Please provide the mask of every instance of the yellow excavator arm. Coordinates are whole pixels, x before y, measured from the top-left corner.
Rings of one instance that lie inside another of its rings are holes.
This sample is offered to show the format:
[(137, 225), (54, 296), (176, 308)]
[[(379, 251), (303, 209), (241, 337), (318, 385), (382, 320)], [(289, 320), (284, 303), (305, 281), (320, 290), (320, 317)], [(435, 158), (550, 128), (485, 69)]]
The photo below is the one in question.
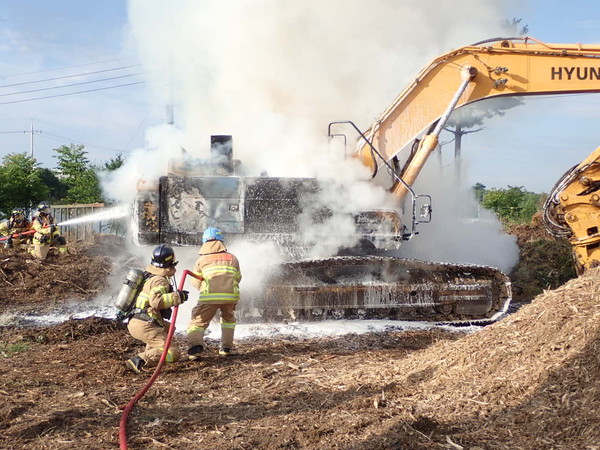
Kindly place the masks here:
[[(391, 104), (359, 139), (355, 156), (371, 169), (374, 178), (381, 164), (390, 169), (394, 178), (390, 191), (394, 193), (401, 204), (409, 191), (416, 198), (411, 188), (431, 153), (437, 147), (439, 135), (452, 111), (462, 106), (492, 97), (600, 92), (600, 46), (573, 44), (546, 44), (529, 37), (521, 38), (493, 39), (457, 49), (437, 58), (424, 68), (415, 79)], [(578, 273), (600, 265), (600, 147), (583, 162), (566, 173), (555, 187), (544, 207), (545, 225), (554, 236), (568, 237), (573, 247)], [(413, 229), (415, 221), (413, 212)]]
[[(407, 193), (407, 185), (411, 187), (430, 154), (437, 147), (439, 134), (451, 112), (457, 108), (481, 100), (494, 97), (545, 94), (600, 92), (600, 47), (580, 44), (546, 44), (531, 38), (494, 39), (455, 50), (437, 58), (422, 70), (415, 79), (380, 116), (363, 135), (366, 139), (360, 139), (356, 156), (376, 174), (380, 163), (397, 168), (397, 177), (391, 189), (401, 201)], [(403, 158), (404, 166), (399, 168), (398, 157), (401, 152), (410, 152)], [(422, 135), (418, 145), (414, 145)]]
[(588, 269), (600, 266), (600, 146), (578, 165), (567, 171), (556, 184), (545, 203), (544, 208), (544, 223), (549, 232), (555, 236), (568, 238), (573, 248), (576, 268), (579, 275)]

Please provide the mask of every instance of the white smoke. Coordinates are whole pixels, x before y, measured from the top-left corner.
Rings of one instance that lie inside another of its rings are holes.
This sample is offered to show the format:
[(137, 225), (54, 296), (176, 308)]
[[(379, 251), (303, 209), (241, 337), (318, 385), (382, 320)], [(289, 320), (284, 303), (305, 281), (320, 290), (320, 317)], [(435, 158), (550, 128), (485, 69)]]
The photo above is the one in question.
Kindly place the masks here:
[(416, 226), (420, 234), (402, 246), (400, 253), (405, 257), (448, 262), (481, 264), (497, 267), (508, 274), (518, 260), (519, 252), (515, 236), (505, 234), (502, 225), (494, 213), (481, 207), (478, 203), (471, 189), (464, 185), (468, 164), (463, 160), (459, 179), (454, 162), (446, 163), (437, 154), (429, 159), (414, 187), (416, 192), (422, 194), (426, 193), (432, 196), (432, 222), (425, 224)]
[[(376, 209), (393, 205), (385, 190), (369, 182), (369, 173), (356, 162), (344, 160), (340, 149), (330, 149), (326, 135), (328, 122), (351, 119), (364, 130), (419, 70), (433, 58), (456, 47), (501, 34), (507, 3), (476, 0), (464, 0), (458, 9), (456, 1), (423, 0), (417, 3), (392, 0), (304, 0), (300, 2), (273, 0), (187, 1), (129, 0), (130, 44), (135, 46), (142, 61), (157, 74), (148, 94), (159, 106), (174, 104), (175, 126), (161, 125), (147, 130), (147, 148), (132, 153), (124, 167), (106, 179), (105, 187), (109, 195), (121, 201), (132, 201), (137, 180), (144, 179), (150, 184), (166, 173), (169, 159), (180, 156), (183, 147), (195, 158), (209, 157), (210, 134), (232, 134), (234, 138), (234, 157), (242, 161), (250, 176), (266, 171), (270, 176), (317, 177), (328, 182), (315, 208), (326, 206), (339, 214), (315, 228), (306, 227), (305, 240), (322, 242), (321, 251), (330, 253), (340, 246), (353, 244), (346, 239), (352, 225), (347, 214), (367, 209)], [(356, 136), (348, 135), (348, 143), (353, 142)], [(439, 209), (435, 219), (442, 220)]]

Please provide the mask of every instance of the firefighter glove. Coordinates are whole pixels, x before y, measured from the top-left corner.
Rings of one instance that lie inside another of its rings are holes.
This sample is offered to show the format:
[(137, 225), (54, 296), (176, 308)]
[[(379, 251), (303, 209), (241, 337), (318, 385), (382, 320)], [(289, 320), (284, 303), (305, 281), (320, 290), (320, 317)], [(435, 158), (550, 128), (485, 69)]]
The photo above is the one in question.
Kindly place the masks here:
[(56, 232), (57, 230), (57, 229), (56, 225), (52, 225), (50, 228), (50, 231), (52, 234)]
[(166, 320), (170, 320), (172, 315), (172, 309), (170, 308), (166, 308), (168, 309), (164, 309), (160, 310), (161, 317)]
[(42, 244), (47, 243), (49, 240), (49, 236), (47, 235), (43, 235), (39, 238), (39, 242)]
[(122, 322), (130, 318), (130, 314), (127, 313), (119, 310), (116, 315), (116, 317), (117, 321), (121, 321)]
[(185, 290), (179, 290), (177, 291), (179, 298), (179, 304), (183, 304), (184, 302), (188, 300), (189, 295), (189, 291)]

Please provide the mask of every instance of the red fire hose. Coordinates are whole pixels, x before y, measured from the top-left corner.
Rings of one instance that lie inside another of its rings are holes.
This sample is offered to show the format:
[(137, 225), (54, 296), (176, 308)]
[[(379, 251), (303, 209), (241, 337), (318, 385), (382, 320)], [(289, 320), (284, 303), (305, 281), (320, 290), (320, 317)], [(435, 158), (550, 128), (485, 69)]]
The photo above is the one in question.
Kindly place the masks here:
[(9, 239), (10, 237), (14, 238), (18, 238), (21, 234), (21, 236), (32, 234), (36, 232), (36, 230), (30, 230), (24, 232), (15, 234), (13, 235), (5, 236), (1, 238), (0, 237), (0, 241), (3, 241)]
[[(18, 233), (11, 235), (5, 236), (0, 238), (0, 242), (9, 239), (10, 237), (14, 238), (18, 238), (19, 236), (23, 236), (36, 233), (37, 230), (33, 229), (20, 233)], [(48, 228), (51, 226), (55, 226), (57, 227), (61, 225), (61, 223), (58, 224), (46, 225), (45, 225), (41, 228)]]
[[(178, 306), (174, 306), (173, 312), (167, 338), (163, 352), (159, 361), (151, 377), (148, 381), (129, 402), (125, 407), (120, 408), (124, 410), (120, 422), (120, 429), (119, 433), (120, 445), (121, 450), (127, 450), (127, 442), (126, 427), (129, 413), (133, 408), (134, 406), (150, 388), (160, 373), (164, 364), (166, 357), (168, 351), (171, 343), (172, 337), (175, 331), (175, 326), (178, 310)], [(200, 279), (202, 278), (193, 272), (188, 270), (184, 270), (181, 277), (178, 289), (183, 291), (183, 289), (187, 275)]]

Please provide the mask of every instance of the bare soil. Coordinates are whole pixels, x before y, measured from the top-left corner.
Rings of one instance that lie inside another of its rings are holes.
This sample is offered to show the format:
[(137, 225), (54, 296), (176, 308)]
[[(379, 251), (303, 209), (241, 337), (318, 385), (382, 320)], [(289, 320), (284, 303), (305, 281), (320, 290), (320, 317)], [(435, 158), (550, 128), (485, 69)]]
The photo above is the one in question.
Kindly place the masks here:
[[(391, 332), (305, 340), (290, 338), (252, 339), (239, 342), (239, 356), (220, 358), (213, 347), (201, 361), (167, 365), (155, 383), (133, 409), (127, 426), (128, 446), (133, 449), (193, 448), (272, 449), (600, 449), (600, 268), (553, 290), (548, 290), (510, 316), (475, 333), (435, 331)], [(123, 361), (140, 350), (141, 344), (129, 336), (123, 324), (108, 319), (88, 318), (45, 328), (0, 327), (0, 447), (10, 449), (117, 449), (122, 408), (146, 384), (152, 372), (137, 374), (127, 371)], [(104, 245), (73, 248), (71, 257), (37, 266), (30, 262), (16, 269), (15, 255), (0, 254), (2, 289), (0, 311), (24, 310), (48, 301), (52, 307), (75, 296), (85, 303), (105, 288), (106, 276), (119, 247)], [(50, 284), (54, 293), (47, 295), (49, 279), (74, 282)], [(176, 335), (181, 347), (186, 347), (182, 337)], [(64, 285), (71, 289), (56, 293)]]

